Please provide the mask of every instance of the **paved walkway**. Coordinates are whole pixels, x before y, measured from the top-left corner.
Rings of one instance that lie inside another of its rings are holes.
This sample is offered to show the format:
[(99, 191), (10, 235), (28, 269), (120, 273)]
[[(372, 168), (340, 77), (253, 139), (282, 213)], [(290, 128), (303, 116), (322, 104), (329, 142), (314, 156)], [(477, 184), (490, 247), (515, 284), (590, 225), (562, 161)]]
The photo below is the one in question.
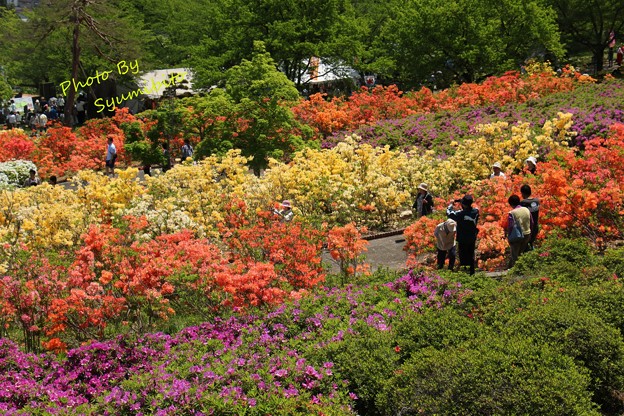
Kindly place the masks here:
[[(366, 262), (370, 264), (372, 271), (382, 268), (387, 268), (393, 270), (400, 270), (406, 268), (407, 253), (403, 249), (405, 242), (403, 235), (396, 235), (387, 237), (375, 239), (369, 241), (368, 250), (365, 254), (366, 256)], [(323, 261), (331, 266), (331, 272), (340, 272), (337, 263), (333, 260), (328, 252), (324, 249), (323, 254)]]

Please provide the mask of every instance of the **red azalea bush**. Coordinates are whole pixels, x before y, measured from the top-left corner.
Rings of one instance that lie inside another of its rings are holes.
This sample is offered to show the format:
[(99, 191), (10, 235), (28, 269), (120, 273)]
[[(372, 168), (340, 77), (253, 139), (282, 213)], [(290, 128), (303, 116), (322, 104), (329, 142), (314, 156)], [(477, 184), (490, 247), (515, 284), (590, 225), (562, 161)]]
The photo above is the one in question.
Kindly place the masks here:
[(144, 217), (128, 217), (119, 225), (93, 225), (82, 237), (82, 243), (74, 252), (61, 254), (63, 261), (51, 260), (40, 252), (29, 251), (25, 246), (0, 282), (0, 322), (8, 335), (20, 329), (28, 350), (38, 350), (41, 345), (48, 349), (57, 350), (91, 340), (103, 340), (111, 333), (125, 332), (142, 333), (153, 330), (176, 313), (199, 316), (205, 319), (232, 310), (243, 312), (249, 308), (280, 304), (289, 298), (298, 298), (307, 290), (324, 281), (325, 274), (321, 264), (321, 248), (325, 233), (297, 221), (283, 222), (271, 213), (248, 214), (243, 201), (234, 201), (227, 206), (226, 220), (221, 224), (222, 242), (218, 243), (195, 237), (191, 231), (162, 235), (146, 242), (141, 239), (144, 228), (149, 225)]
[(35, 144), (29, 136), (22, 130), (16, 129), (4, 130), (0, 131), (0, 162), (3, 162), (11, 160), (32, 160), (32, 154), (35, 148)]
[(85, 169), (103, 169), (105, 160), (107, 141), (109, 137), (113, 138), (118, 154), (118, 162), (123, 164), (131, 162), (124, 149), (125, 136), (120, 126), (123, 122), (141, 122), (128, 112), (128, 109), (117, 109), (116, 115), (112, 118), (88, 120), (84, 125), (74, 130), (57, 123), (52, 125), (47, 131), (39, 136), (30, 137), (21, 130), (11, 130), (0, 133), (0, 162), (15, 159), (32, 160), (38, 168), (39, 175), (43, 177), (56, 176), (66, 176)]

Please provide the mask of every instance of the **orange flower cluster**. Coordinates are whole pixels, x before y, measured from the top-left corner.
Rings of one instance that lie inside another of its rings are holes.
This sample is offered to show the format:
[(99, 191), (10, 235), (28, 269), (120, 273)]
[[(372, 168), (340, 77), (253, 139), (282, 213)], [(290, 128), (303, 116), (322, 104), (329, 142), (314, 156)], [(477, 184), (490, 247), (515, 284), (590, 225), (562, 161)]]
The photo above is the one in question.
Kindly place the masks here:
[(331, 229), (328, 234), (328, 242), (327, 247), (333, 259), (338, 262), (343, 280), (353, 277), (358, 273), (367, 274), (369, 271), (369, 265), (365, 263), (363, 253), (367, 250), (368, 242), (362, 238), (362, 233), (367, 232), (366, 228), (358, 229), (353, 222), (344, 226)]
[[(248, 307), (280, 304), (288, 298), (297, 298), (325, 280), (325, 274), (321, 264), (321, 249), (326, 233), (297, 221), (285, 222), (270, 212), (249, 213), (243, 201), (233, 201), (226, 205), (226, 219), (220, 226), (221, 242), (197, 238), (189, 231), (162, 235), (147, 241), (139, 238), (149, 225), (145, 217), (127, 217), (119, 224), (92, 225), (82, 237), (82, 244), (72, 253), (63, 253), (68, 263), (49, 261), (43, 253), (22, 247), (18, 260), (0, 281), (0, 322), (7, 328), (14, 327), (21, 328), (30, 350), (36, 350), (42, 345), (55, 350), (93, 340), (105, 339), (107, 328), (112, 326), (115, 330), (142, 333), (155, 330), (155, 324), (168, 318), (175, 313), (199, 313), (208, 318), (225, 310), (245, 311)], [(349, 250), (361, 251), (361, 242), (357, 239), (339, 248), (345, 258), (354, 259)]]
[[(507, 225), (507, 215), (511, 208), (506, 201), (511, 194), (520, 195), (520, 187), (525, 183), (532, 187), (532, 196), (540, 198), (540, 232), (537, 239), (541, 239), (555, 231), (567, 236), (589, 238), (598, 248), (610, 241), (621, 239), (624, 234), (624, 172), (621, 168), (624, 164), (624, 125), (615, 125), (610, 136), (606, 139), (598, 138), (588, 141), (582, 154), (571, 148), (562, 148), (552, 153), (548, 161), (539, 163), (536, 175), (524, 173), (499, 180), (484, 180), (476, 183), (467, 191), (476, 197), (476, 205), (480, 210), (480, 218), (477, 253), (479, 267), (489, 271), (504, 267), (508, 244), (503, 231)], [(412, 265), (419, 264), (416, 260), (435, 250), (433, 230), (442, 217), (436, 219), (422, 217), (405, 229), (406, 247)], [(452, 200), (462, 195), (456, 194), (447, 199)]]
[(117, 111), (115, 117), (108, 119), (93, 119), (88, 121), (81, 127), (74, 131), (57, 123), (52, 125), (47, 132), (38, 137), (30, 137), (22, 130), (15, 130), (5, 131), (0, 134), (0, 162), (15, 159), (32, 160), (38, 168), (39, 175), (43, 177), (56, 176), (66, 176), (85, 169), (103, 169), (105, 159), (107, 138), (112, 136), (117, 149), (119, 162), (124, 163), (129, 161), (124, 150), (125, 137), (120, 127), (120, 123), (138, 120), (124, 108)]
[(303, 101), (292, 109), (299, 120), (313, 127), (321, 137), (326, 137), (337, 131), (352, 130), (364, 124), (371, 124), (384, 119), (401, 118), (411, 114), (443, 110), (453, 110), (468, 106), (479, 106), (489, 104), (501, 105), (513, 102), (522, 102), (556, 92), (571, 90), (584, 81), (581, 76), (570, 75), (569, 70), (559, 77), (551, 71), (522, 76), (519, 72), (508, 72), (501, 76), (488, 78), (482, 84), (468, 83), (435, 93), (424, 86), (420, 91), (403, 94), (395, 85), (386, 87), (378, 86), (371, 90), (365, 87), (347, 99), (337, 97), (327, 101), (323, 94), (312, 95), (309, 100)]

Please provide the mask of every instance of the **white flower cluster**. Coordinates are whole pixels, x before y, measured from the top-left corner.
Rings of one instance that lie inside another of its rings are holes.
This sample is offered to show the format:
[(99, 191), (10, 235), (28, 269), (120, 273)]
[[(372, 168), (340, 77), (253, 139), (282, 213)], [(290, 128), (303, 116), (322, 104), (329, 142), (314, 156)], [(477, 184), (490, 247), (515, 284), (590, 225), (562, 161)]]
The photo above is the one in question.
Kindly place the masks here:
[(29, 172), (31, 169), (38, 170), (33, 162), (25, 160), (13, 160), (0, 163), (0, 185), (3, 185), (5, 181), (3, 177), (6, 177), (6, 183), (9, 185), (14, 185), (18, 186), (22, 185), (29, 176)]
[(144, 234), (139, 238), (142, 240), (149, 240), (159, 235), (175, 233), (184, 230), (190, 230), (195, 232), (198, 237), (203, 237), (203, 228), (190, 218), (187, 213), (180, 209), (166, 209), (174, 207), (156, 207), (152, 197), (146, 194), (143, 198), (136, 202), (129, 208), (122, 211), (121, 215), (124, 216), (128, 215), (136, 217), (140, 217), (144, 216), (147, 220), (149, 225)]

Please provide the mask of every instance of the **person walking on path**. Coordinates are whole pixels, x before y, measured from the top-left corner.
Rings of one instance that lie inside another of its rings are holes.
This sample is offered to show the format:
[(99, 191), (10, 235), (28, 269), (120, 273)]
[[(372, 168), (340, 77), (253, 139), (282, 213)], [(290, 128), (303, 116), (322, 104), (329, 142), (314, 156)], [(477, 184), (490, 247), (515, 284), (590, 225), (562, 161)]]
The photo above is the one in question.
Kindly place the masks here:
[(520, 189), (521, 195), (523, 199), (520, 202), (520, 206), (526, 207), (529, 211), (531, 215), (531, 237), (527, 246), (526, 251), (529, 251), (533, 249), (539, 229), (539, 198), (531, 198), (532, 190), (530, 186), (526, 184), (523, 184)]
[[(479, 209), (471, 207), (474, 201), (472, 195), (466, 195), (462, 198), (451, 202), (447, 208), (447, 217), (455, 221), (456, 223), (458, 249), (459, 253), (460, 266), (468, 266), (471, 276), (475, 271), (475, 257), (476, 241), (478, 233), (477, 223), (479, 216)], [(461, 203), (462, 210), (454, 210), (454, 204)]]
[(115, 144), (113, 142), (113, 138), (109, 136), (108, 141), (107, 150), (105, 162), (106, 166), (106, 172), (112, 176), (114, 176), (114, 167), (117, 156), (117, 152)]
[(449, 260), (448, 270), (453, 270), (456, 257), (456, 245), (455, 241), (456, 229), (456, 222), (451, 219), (447, 219), (447, 220), (437, 225), (434, 231), (434, 235), (436, 239), (437, 255), (437, 268), (441, 270), (444, 266), (447, 256)]
[(412, 208), (416, 218), (421, 218), (419, 217), (430, 215), (433, 210), (433, 199), (432, 195), (428, 191), (428, 186), (426, 183), (422, 183), (417, 188), (418, 192), (416, 200), (413, 205)]
[(508, 213), (507, 224), (505, 234), (509, 242), (511, 253), (509, 264), (509, 268), (513, 267), (520, 256), (526, 249), (531, 237), (531, 227), (532, 219), (529, 209), (520, 205), (520, 197), (514, 194), (509, 197), (508, 202), (512, 210)]

